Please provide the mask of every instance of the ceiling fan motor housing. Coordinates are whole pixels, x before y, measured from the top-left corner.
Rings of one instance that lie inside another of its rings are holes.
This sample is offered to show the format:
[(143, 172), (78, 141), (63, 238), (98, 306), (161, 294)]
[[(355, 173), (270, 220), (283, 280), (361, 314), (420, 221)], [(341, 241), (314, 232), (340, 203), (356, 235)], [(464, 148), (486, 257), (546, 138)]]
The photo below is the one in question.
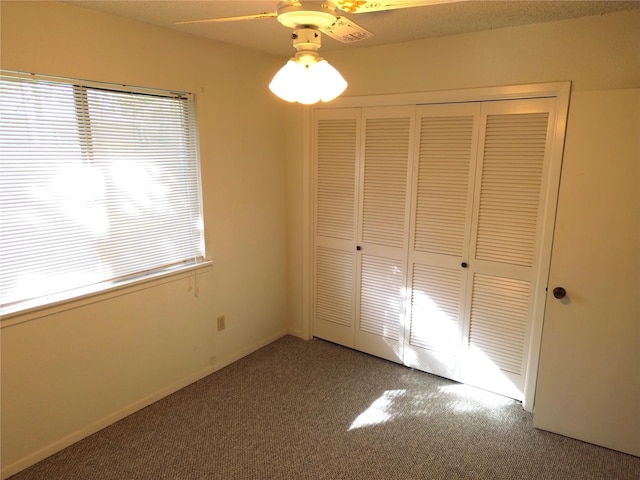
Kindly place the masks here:
[(321, 44), (321, 34), (314, 28), (302, 28), (294, 31), (292, 35), (293, 45), (297, 51), (317, 51)]
[(313, 27), (317, 29), (325, 28), (335, 23), (337, 17), (335, 4), (330, 1), (309, 1), (305, 2), (291, 1), (280, 1), (277, 7), (277, 19), (283, 25), (290, 28)]

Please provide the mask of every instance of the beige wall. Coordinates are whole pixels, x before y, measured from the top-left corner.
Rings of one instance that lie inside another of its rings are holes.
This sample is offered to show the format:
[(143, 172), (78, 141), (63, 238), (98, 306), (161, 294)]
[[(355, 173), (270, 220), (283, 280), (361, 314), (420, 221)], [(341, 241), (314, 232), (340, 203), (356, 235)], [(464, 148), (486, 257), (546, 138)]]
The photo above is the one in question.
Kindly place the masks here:
[[(56, 313), (51, 309), (25, 323), (28, 316), (2, 321), (2, 463), (4, 474), (25, 466), (133, 410), (269, 342), (286, 332), (286, 166), (282, 153), (284, 148), (283, 105), (266, 90), (270, 78), (282, 63), (281, 59), (200, 39), (175, 32), (58, 3), (1, 2), (1, 68), (164, 89), (195, 92), (200, 132), (207, 255), (214, 265), (197, 276), (199, 296), (195, 296), (196, 279), (188, 275), (128, 293)], [(216, 316), (226, 314), (226, 331), (216, 332)]]
[(340, 70), (350, 84), (345, 94), (349, 96), (444, 90), (571, 80), (575, 90), (615, 89), (637, 87), (640, 82), (639, 28), (640, 10), (615, 14), (452, 36), (386, 46), (327, 53), (323, 55)]

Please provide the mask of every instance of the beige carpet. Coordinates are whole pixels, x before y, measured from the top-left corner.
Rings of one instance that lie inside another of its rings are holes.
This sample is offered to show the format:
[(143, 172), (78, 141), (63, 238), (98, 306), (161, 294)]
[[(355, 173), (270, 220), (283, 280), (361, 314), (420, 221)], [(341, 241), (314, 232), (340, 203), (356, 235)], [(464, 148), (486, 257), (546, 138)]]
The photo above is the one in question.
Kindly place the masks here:
[(14, 476), (13, 480), (88, 480), (293, 479), (574, 479), (640, 479), (640, 458), (623, 454), (532, 428), (532, 416), (523, 410), (519, 403), (319, 340), (306, 341), (286, 336), (259, 351), (84, 440)]

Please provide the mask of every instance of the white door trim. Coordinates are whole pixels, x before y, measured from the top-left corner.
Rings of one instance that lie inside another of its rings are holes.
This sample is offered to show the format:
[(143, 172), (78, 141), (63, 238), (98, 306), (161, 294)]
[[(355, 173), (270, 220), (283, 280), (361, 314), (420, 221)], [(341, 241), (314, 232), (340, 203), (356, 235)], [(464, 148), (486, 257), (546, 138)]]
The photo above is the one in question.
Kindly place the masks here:
[(566, 94), (567, 100), (569, 96), (571, 81), (558, 82), (477, 88), (443, 91), (409, 93), (366, 96), (339, 97), (331, 102), (313, 105), (312, 109), (357, 107), (414, 105), (427, 104), (465, 102), (552, 97), (559, 98)]

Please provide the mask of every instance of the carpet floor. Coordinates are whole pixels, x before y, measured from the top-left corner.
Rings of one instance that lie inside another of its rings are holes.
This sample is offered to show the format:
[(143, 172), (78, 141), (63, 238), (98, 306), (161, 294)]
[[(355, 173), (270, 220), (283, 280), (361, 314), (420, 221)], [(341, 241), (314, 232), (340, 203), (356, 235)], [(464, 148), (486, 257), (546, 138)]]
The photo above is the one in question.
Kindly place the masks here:
[(640, 479), (640, 458), (535, 429), (530, 415), (516, 401), (437, 377), (320, 340), (306, 341), (287, 336), (13, 476), (11, 480), (144, 480), (338, 479), (388, 480), (436, 479), (571, 479)]

